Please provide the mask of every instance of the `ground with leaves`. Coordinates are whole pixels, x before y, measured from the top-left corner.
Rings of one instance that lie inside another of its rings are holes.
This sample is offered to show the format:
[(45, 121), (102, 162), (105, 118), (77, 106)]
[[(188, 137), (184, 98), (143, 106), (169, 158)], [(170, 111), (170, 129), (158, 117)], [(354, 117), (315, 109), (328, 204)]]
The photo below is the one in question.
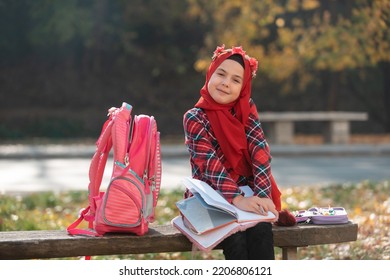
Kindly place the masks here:
[[(326, 187), (298, 187), (283, 189), (283, 208), (292, 210), (306, 209), (313, 206), (341, 206), (346, 208), (350, 219), (359, 224), (358, 240), (354, 242), (326, 245), (312, 246), (299, 249), (299, 259), (353, 259), (390, 260), (390, 238), (388, 230), (390, 226), (390, 180), (381, 182), (362, 182), (358, 184), (331, 185)], [(64, 229), (75, 220), (79, 210), (87, 205), (87, 192), (72, 192), (62, 193), (37, 193), (20, 196), (12, 196), (0, 195), (0, 231), (58, 229)], [(223, 259), (222, 251), (216, 250), (209, 254), (197, 252), (110, 256), (94, 257), (100, 259)], [(174, 203), (182, 198), (182, 192), (177, 190), (161, 193), (156, 211), (158, 218), (156, 224), (168, 224), (178, 213)], [(281, 259), (281, 250), (277, 249), (276, 254), (277, 259)]]

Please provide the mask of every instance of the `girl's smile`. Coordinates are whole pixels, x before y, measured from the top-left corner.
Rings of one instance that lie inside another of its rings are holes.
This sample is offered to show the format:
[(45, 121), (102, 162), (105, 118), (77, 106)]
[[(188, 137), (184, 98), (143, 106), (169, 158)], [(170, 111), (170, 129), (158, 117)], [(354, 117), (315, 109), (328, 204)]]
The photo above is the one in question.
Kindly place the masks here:
[(214, 100), (216, 102), (222, 104), (227, 104), (235, 101), (240, 95), (243, 83), (244, 72), (244, 68), (237, 62), (231, 59), (227, 59), (221, 63), (221, 64), (215, 71), (212, 75), (209, 81), (208, 86), (208, 90), (210, 95)]

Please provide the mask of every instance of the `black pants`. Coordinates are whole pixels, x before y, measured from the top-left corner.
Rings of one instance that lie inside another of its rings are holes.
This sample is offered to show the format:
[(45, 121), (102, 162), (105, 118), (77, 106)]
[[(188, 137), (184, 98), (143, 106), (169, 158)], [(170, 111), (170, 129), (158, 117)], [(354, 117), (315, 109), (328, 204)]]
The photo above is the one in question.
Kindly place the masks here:
[(226, 260), (275, 260), (274, 247), (272, 227), (272, 223), (261, 222), (255, 226), (247, 229), (246, 231), (238, 232), (226, 238), (221, 244), (223, 249), (223, 253)]

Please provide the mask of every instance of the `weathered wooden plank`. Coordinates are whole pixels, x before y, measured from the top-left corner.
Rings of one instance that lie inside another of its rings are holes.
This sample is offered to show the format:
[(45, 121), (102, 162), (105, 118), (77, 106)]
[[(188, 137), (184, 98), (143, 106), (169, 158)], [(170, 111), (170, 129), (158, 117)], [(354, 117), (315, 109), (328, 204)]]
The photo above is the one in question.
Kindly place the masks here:
[(149, 229), (149, 233), (143, 236), (139, 236), (128, 234), (107, 234), (103, 237), (83, 236), (69, 236), (66, 231), (34, 231), (12, 232), (0, 232), (0, 259), (20, 259), (43, 258), (53, 258), (92, 255), (134, 254), (148, 253), (186, 251), (191, 250), (191, 245), (183, 235), (170, 226), (162, 226)]
[[(169, 225), (163, 226), (152, 226), (147, 234), (143, 236), (139, 236), (128, 234), (108, 234), (103, 237), (81, 236), (69, 236), (66, 231), (22, 231), (0, 232), (0, 259), (27, 259), (56, 258), (95, 255), (112, 255), (169, 252), (191, 251), (192, 245), (185, 236), (180, 233), (177, 229)], [(326, 244), (354, 241), (357, 239), (357, 224), (350, 223), (343, 225), (328, 225), (324, 226), (312, 225), (299, 225), (292, 227), (273, 227), (275, 246), (290, 249), (285, 253), (296, 252), (296, 247), (302, 247), (311, 245)]]
[(274, 241), (277, 247), (303, 247), (311, 245), (329, 244), (353, 241), (357, 240), (357, 232), (358, 228), (357, 224), (352, 223), (336, 225), (312, 225), (308, 224), (291, 227), (274, 227)]

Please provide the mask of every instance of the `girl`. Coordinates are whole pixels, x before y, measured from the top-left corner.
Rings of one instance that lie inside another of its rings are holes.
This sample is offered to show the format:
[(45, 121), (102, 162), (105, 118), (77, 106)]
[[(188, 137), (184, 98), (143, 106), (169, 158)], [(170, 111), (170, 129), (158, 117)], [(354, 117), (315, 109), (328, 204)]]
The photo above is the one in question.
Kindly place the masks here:
[[(185, 142), (189, 152), (193, 178), (204, 181), (217, 190), (231, 203), (242, 210), (249, 211), (264, 215), (268, 211), (274, 213), (277, 220), (280, 209), (280, 193), (272, 176), (270, 164), (271, 158), (269, 148), (262, 129), (255, 104), (251, 98), (251, 82), (257, 71), (258, 63), (256, 59), (249, 57), (241, 47), (234, 47), (226, 50), (224, 45), (216, 49), (206, 76), (206, 81), (200, 92), (201, 97), (194, 107), (185, 113), (183, 123), (185, 135)], [(274, 259), (272, 223), (262, 222), (244, 231), (238, 232), (228, 237), (222, 242), (223, 252), (226, 259)], [(254, 197), (245, 197), (238, 186), (249, 185), (254, 192)], [(185, 197), (192, 195), (186, 190)]]

